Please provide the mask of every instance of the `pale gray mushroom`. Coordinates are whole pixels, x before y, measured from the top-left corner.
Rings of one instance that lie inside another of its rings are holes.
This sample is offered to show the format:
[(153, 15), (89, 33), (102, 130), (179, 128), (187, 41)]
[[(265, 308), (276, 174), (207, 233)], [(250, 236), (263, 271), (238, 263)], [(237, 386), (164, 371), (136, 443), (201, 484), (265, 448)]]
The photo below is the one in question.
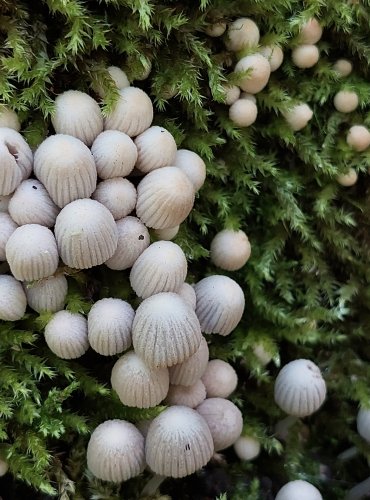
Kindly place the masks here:
[(357, 418), (357, 430), (359, 434), (366, 442), (370, 443), (370, 409), (365, 408), (361, 408), (358, 413)]
[(189, 303), (194, 310), (196, 309), (196, 296), (194, 288), (189, 284), (187, 283), (183, 283), (177, 293), (180, 295), (185, 302)]
[(285, 119), (293, 131), (298, 131), (304, 128), (313, 117), (313, 112), (311, 108), (306, 103), (302, 103), (294, 106), (287, 111), (283, 113)]
[(223, 84), (223, 89), (225, 97), (225, 104), (230, 106), (231, 105), (239, 99), (240, 95), (241, 92), (239, 87), (235, 85), (225, 84), (224, 86)]
[(21, 128), (18, 116), (15, 111), (5, 106), (1, 106), (0, 111), (0, 127), (5, 127), (13, 129), (18, 132), (19, 132), (20, 128)]
[(64, 263), (72, 268), (81, 269), (87, 269), (101, 264), (113, 256), (117, 248), (118, 236), (118, 232), (116, 224), (111, 213), (105, 206), (94, 200), (88, 199), (79, 199), (65, 206), (61, 211), (56, 220), (55, 229), (55, 235), (60, 255)]
[(202, 336), (200, 345), (196, 352), (186, 360), (169, 368), (170, 380), (170, 384), (175, 385), (190, 386), (196, 383), (196, 381), (200, 379), (204, 373), (207, 367), (209, 358), (209, 352), (208, 345), (204, 337)]
[(233, 271), (241, 269), (246, 264), (251, 254), (251, 246), (248, 238), (244, 231), (240, 230), (236, 231), (225, 229), (216, 234), (212, 241), (210, 246), (211, 260), (216, 266), (229, 271)]
[(249, 71), (248, 74), (239, 81), (239, 85), (243, 91), (253, 94), (260, 92), (267, 84), (270, 76), (271, 71), (270, 64), (266, 58), (262, 54), (257, 53), (241, 58), (235, 66), (235, 73)]
[(350, 168), (347, 173), (339, 175), (337, 178), (337, 182), (341, 185), (345, 187), (350, 187), (357, 183), (358, 177), (357, 171), (352, 168)]
[(169, 241), (175, 238), (178, 233), (180, 226), (178, 225), (172, 228), (157, 229), (153, 232), (159, 240)]
[(221, 398), (227, 398), (236, 389), (238, 381), (237, 375), (233, 367), (228, 363), (219, 359), (209, 360), (206, 370), (201, 378), (207, 393), (207, 398), (212, 398), (216, 397)]
[(171, 133), (163, 127), (157, 126), (152, 126), (136, 137), (135, 143), (138, 153), (137, 161), (135, 167), (142, 172), (147, 173), (158, 168), (173, 165), (176, 156), (177, 148), (175, 140)]
[(287, 483), (280, 489), (275, 499), (276, 500), (323, 500), (320, 491), (314, 486), (306, 481), (300, 480), (295, 480)]
[(170, 385), (166, 398), (164, 402), (170, 406), (178, 405), (193, 408), (197, 407), (201, 402), (205, 400), (206, 396), (206, 390), (204, 385), (201, 380), (197, 380), (193, 385), (189, 386), (174, 385)]
[(126, 134), (117, 130), (107, 130), (98, 135), (93, 144), (91, 149), (95, 162), (98, 175), (102, 180), (118, 177), (125, 177), (131, 173), (137, 160), (138, 155), (136, 146), (132, 139)]
[(0, 195), (0, 213), (6, 213), (8, 212), (8, 208), (9, 202), (11, 198), (12, 194), (8, 194), (10, 195)]
[(321, 26), (316, 18), (311, 18), (303, 25), (300, 31), (299, 38), (299, 42), (302, 44), (315, 44), (320, 40), (322, 36), (323, 30)]
[(28, 305), (34, 310), (39, 313), (46, 312), (56, 312), (62, 310), (64, 307), (68, 290), (68, 285), (67, 280), (63, 274), (57, 274), (57, 275), (42, 279), (41, 281), (30, 283), (24, 283), (24, 287), (27, 298)]
[(5, 250), (7, 242), (12, 234), (16, 230), (18, 226), (10, 216), (9, 214), (4, 212), (0, 212), (0, 262), (6, 260), (6, 254)]
[(12, 276), (8, 275), (0, 275), (0, 320), (7, 321), (18, 321), (24, 316), (27, 305), (27, 300), (23, 289), (21, 283)]
[(260, 37), (259, 29), (255, 22), (248, 18), (239, 18), (230, 24), (227, 33), (227, 37), (225, 42), (228, 49), (235, 52), (239, 51), (247, 47), (253, 47), (258, 45)]
[(13, 192), (18, 186), (22, 180), (22, 174), (17, 164), (15, 157), (11, 152), (7, 144), (0, 140), (0, 159), (2, 167), (0, 171), (0, 195), (7, 195)]
[(263, 344), (264, 343), (256, 343), (253, 347), (253, 352), (256, 357), (261, 364), (263, 366), (267, 366), (265, 365), (269, 364), (272, 359), (272, 355), (268, 352)]
[(134, 352), (129, 352), (118, 359), (113, 367), (111, 377), (112, 388), (116, 391), (122, 403), (127, 406), (141, 408), (147, 408), (157, 406), (166, 397), (169, 387), (169, 376), (167, 367), (158, 368), (150, 367)]
[(44, 332), (45, 340), (50, 350), (57, 356), (63, 359), (75, 359), (81, 357), (88, 350), (89, 346), (87, 330), (87, 320), (80, 313), (72, 313), (65, 310), (61, 310), (56, 313), (46, 326)]
[(339, 59), (333, 64), (333, 69), (337, 72), (340, 77), (345, 77), (349, 75), (352, 71), (353, 67), (351, 61), (344, 59)]
[(349, 128), (346, 139), (348, 145), (357, 152), (362, 152), (366, 150), (370, 145), (370, 132), (365, 126), (361, 125), (355, 125)]
[(280, 67), (282, 63), (284, 58), (284, 54), (282, 48), (277, 45), (269, 45), (267, 46), (263, 46), (259, 48), (259, 52), (269, 61), (271, 72), (275, 71)]
[(32, 171), (33, 157), (32, 151), (22, 136), (15, 130), (5, 127), (0, 127), (0, 156), (2, 167), (0, 170), (0, 195), (9, 195), (17, 188), (21, 181), (26, 179), (30, 176)]
[(357, 93), (353, 91), (347, 91), (343, 90), (338, 92), (334, 97), (334, 107), (340, 112), (345, 113), (349, 113), (354, 111), (358, 107), (359, 103), (359, 99)]
[(249, 461), (254, 459), (259, 455), (261, 447), (260, 441), (252, 436), (240, 436), (236, 441), (233, 446), (235, 452), (239, 459), (246, 461)]
[(200, 156), (194, 152), (186, 149), (181, 149), (177, 151), (175, 158), (174, 165), (182, 171), (189, 179), (192, 183), (196, 192), (202, 187), (205, 181), (206, 177), (206, 167), (204, 162)]
[(115, 220), (122, 219), (132, 212), (135, 208), (137, 195), (135, 186), (128, 180), (120, 177), (108, 179), (97, 184), (97, 188), (92, 195), (92, 199), (96, 200), (105, 206), (112, 214)]
[(292, 60), (295, 66), (302, 69), (312, 68), (318, 61), (320, 56), (319, 50), (316, 45), (308, 44), (302, 44), (293, 49), (292, 54)]
[(231, 121), (240, 127), (248, 127), (252, 125), (256, 121), (258, 113), (258, 109), (256, 103), (248, 99), (242, 97), (236, 101), (230, 106), (229, 111), (229, 117)]
[[(110, 77), (113, 81), (115, 85), (118, 89), (122, 89), (130, 86), (130, 83), (126, 74), (123, 70), (116, 66), (111, 66), (107, 68)], [(101, 86), (100, 85), (95, 87), (94, 88), (94, 89), (99, 96), (103, 98), (104, 98), (105, 94), (105, 92)]]

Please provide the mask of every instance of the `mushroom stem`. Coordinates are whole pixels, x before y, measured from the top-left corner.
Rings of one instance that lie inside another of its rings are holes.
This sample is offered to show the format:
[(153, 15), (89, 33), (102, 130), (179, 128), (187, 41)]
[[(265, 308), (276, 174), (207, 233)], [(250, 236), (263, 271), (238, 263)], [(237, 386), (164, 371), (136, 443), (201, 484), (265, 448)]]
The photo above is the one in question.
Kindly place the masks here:
[(358, 455), (359, 451), (355, 446), (353, 446), (343, 452), (339, 454), (337, 458), (342, 461), (346, 461), (351, 459)]
[(153, 476), (147, 483), (143, 489), (141, 495), (143, 497), (152, 496), (155, 494), (159, 487), (162, 483), (167, 477), (162, 475), (154, 474)]
[(363, 498), (369, 494), (370, 492), (370, 477), (358, 484), (350, 490), (347, 494), (345, 498), (345, 500), (359, 500)]

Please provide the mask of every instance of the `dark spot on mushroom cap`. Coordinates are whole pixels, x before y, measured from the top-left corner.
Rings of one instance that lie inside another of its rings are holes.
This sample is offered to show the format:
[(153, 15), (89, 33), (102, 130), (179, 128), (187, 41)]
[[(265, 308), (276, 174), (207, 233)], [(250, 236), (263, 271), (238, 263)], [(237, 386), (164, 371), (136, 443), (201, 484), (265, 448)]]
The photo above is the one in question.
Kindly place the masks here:
[(32, 188), (36, 190), (37, 190), (37, 186), (33, 185)]
[(186, 450), (190, 450), (190, 444), (186, 444), (185, 449)]
[(139, 235), (138, 239), (141, 240), (145, 239), (144, 238), (144, 235)]

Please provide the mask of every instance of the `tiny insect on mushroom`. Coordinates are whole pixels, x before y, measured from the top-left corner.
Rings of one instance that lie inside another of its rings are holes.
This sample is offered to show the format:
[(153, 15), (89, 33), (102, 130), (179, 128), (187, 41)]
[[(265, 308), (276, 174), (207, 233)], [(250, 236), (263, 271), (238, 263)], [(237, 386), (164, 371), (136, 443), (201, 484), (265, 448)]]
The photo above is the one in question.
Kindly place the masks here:
[(75, 359), (81, 357), (88, 350), (89, 346), (87, 330), (87, 320), (80, 313), (73, 313), (63, 310), (55, 313), (52, 318), (45, 327), (44, 334), (46, 343), (51, 351), (57, 356), (63, 359)]
[(8, 275), (0, 275), (0, 320), (7, 321), (18, 321), (24, 316), (27, 305), (27, 300), (23, 289), (21, 283), (12, 276)]
[(200, 156), (194, 152), (186, 149), (181, 149), (177, 151), (176, 156), (174, 161), (174, 165), (182, 171), (189, 179), (192, 183), (196, 193), (202, 187), (205, 181), (206, 177), (206, 167), (204, 162)]
[(0, 212), (0, 262), (6, 260), (6, 254), (5, 250), (7, 242), (12, 234), (16, 230), (18, 226), (10, 216), (9, 214), (4, 212)]
[(352, 72), (353, 68), (351, 61), (344, 59), (339, 59), (333, 64), (333, 69), (337, 72), (340, 77), (345, 77), (349, 75)]
[(207, 398), (227, 398), (236, 389), (238, 381), (237, 375), (233, 367), (228, 363), (219, 359), (209, 360), (206, 370), (201, 378), (207, 393)]
[(156, 229), (154, 232), (155, 236), (160, 240), (169, 241), (175, 238), (178, 233), (180, 226), (178, 225), (172, 228)]
[(334, 97), (334, 105), (337, 111), (344, 113), (349, 113), (354, 111), (358, 107), (359, 103), (359, 99), (357, 93), (353, 91), (347, 91), (343, 90), (338, 92)]
[(259, 440), (252, 436), (240, 436), (236, 441), (233, 446), (235, 452), (238, 457), (242, 460), (248, 461), (256, 458), (260, 453), (261, 445)]
[(357, 152), (362, 152), (366, 150), (370, 145), (370, 132), (365, 126), (361, 125), (353, 125), (348, 131), (346, 139), (347, 143), (351, 148)]
[(314, 486), (306, 481), (300, 480), (295, 480), (287, 483), (280, 489), (275, 498), (275, 500), (323, 500), (320, 491)]
[(258, 113), (258, 109), (256, 103), (248, 99), (244, 98), (240, 98), (231, 105), (229, 109), (229, 117), (231, 121), (240, 127), (248, 127), (254, 124), (257, 118)]
[(251, 246), (248, 238), (244, 231), (240, 230), (236, 231), (225, 229), (216, 234), (216, 235), (211, 242), (210, 248), (211, 256), (211, 260), (216, 266), (229, 271), (234, 271), (242, 268), (248, 260), (251, 254)]
[(270, 76), (271, 71), (270, 64), (266, 58), (261, 54), (257, 53), (245, 57), (239, 60), (235, 67), (235, 71), (236, 73), (248, 71), (248, 74), (240, 79), (239, 85), (243, 91), (253, 94), (260, 92), (267, 84)]
[(206, 397), (206, 390), (204, 385), (201, 380), (197, 380), (194, 385), (188, 386), (174, 385), (170, 385), (166, 398), (164, 402), (170, 406), (178, 405), (193, 408), (197, 407)]
[(131, 173), (136, 163), (138, 154), (136, 146), (132, 139), (126, 134), (117, 130), (107, 130), (98, 135), (91, 147), (91, 151), (93, 155), (98, 175), (103, 180), (111, 178), (124, 177)]
[(269, 61), (271, 72), (273, 72), (277, 70), (281, 65), (284, 59), (284, 54), (282, 48), (277, 45), (270, 45), (266, 46), (263, 46), (259, 48), (259, 53), (260, 53)]
[(135, 167), (144, 173), (147, 173), (158, 168), (173, 165), (175, 160), (177, 150), (176, 141), (170, 132), (164, 128), (159, 126), (152, 126), (143, 132), (135, 138), (135, 143), (138, 153), (137, 161)]
[(209, 357), (209, 350), (208, 345), (204, 337), (202, 336), (201, 342), (196, 352), (182, 363), (173, 366), (169, 368), (170, 382), (173, 385), (192, 386), (201, 378), (207, 368)]
[(339, 175), (337, 178), (338, 183), (343, 186), (346, 187), (350, 187), (357, 183), (358, 177), (358, 173), (352, 168), (350, 168), (347, 173)]
[(285, 119), (293, 131), (298, 131), (304, 128), (313, 117), (313, 112), (311, 108), (306, 103), (302, 103), (294, 106), (288, 110), (282, 113)]
[(45, 278), (37, 282), (30, 283), (24, 282), (24, 288), (27, 298), (28, 305), (34, 310), (39, 313), (46, 312), (56, 312), (62, 310), (64, 307), (68, 290), (68, 285), (67, 280), (63, 274), (59, 274)]
[(228, 30), (226, 34), (226, 38), (225, 43), (228, 50), (236, 52), (248, 47), (253, 47), (258, 45), (260, 37), (259, 29), (255, 22), (248, 18), (239, 18), (230, 24)]
[(196, 309), (196, 295), (194, 289), (191, 285), (187, 283), (183, 283), (177, 292), (177, 293), (185, 302), (189, 303), (194, 310)]
[(320, 55), (318, 47), (316, 45), (308, 44), (303, 44), (293, 49), (292, 54), (292, 60), (295, 66), (301, 69), (305, 69), (313, 67), (318, 62)]
[(235, 85), (229, 85), (223, 85), (223, 89), (225, 97), (225, 104), (227, 105), (231, 105), (236, 101), (239, 99), (240, 95), (241, 92), (239, 87)]
[(316, 18), (311, 18), (303, 25), (300, 31), (299, 38), (299, 42), (303, 44), (314, 44), (318, 42), (321, 38), (323, 33), (323, 29)]
[(92, 199), (96, 200), (106, 207), (112, 214), (115, 220), (123, 219), (135, 209), (137, 195), (135, 186), (128, 180), (120, 177), (105, 180), (99, 183), (98, 184), (96, 189), (92, 195)]
[(0, 109), (0, 127), (5, 127), (13, 129), (18, 132), (19, 132), (20, 128), (21, 128), (18, 116), (16, 112), (5, 106), (1, 106)]
[(213, 37), (219, 37), (223, 35), (226, 30), (227, 26), (228, 25), (224, 22), (221, 21), (208, 25), (205, 31), (208, 36)]

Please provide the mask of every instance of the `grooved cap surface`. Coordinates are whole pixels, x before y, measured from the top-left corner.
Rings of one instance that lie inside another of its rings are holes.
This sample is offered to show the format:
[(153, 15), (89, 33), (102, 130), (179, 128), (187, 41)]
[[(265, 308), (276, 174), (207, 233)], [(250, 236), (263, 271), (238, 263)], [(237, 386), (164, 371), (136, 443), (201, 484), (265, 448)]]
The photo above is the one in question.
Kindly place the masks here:
[(87, 351), (89, 347), (87, 332), (87, 320), (80, 314), (63, 310), (56, 313), (46, 326), (44, 333), (46, 342), (51, 351), (57, 356), (63, 359), (73, 359), (81, 357)]
[(104, 180), (109, 178), (122, 177), (129, 175), (132, 171), (136, 162), (138, 153), (136, 146), (132, 139), (126, 134), (117, 130), (106, 130), (100, 134), (95, 140), (91, 148), (99, 177)]
[(27, 298), (28, 305), (34, 310), (39, 313), (47, 311), (50, 312), (56, 312), (62, 310), (64, 307), (68, 289), (68, 284), (64, 275), (60, 274), (55, 276), (51, 276), (43, 279), (41, 281), (28, 284), (29, 283), (24, 283), (24, 287)]
[(196, 352), (182, 363), (177, 364), (169, 369), (170, 377), (170, 383), (174, 385), (190, 386), (196, 383), (196, 381), (200, 379), (204, 373), (207, 367), (209, 356), (209, 350), (208, 345), (204, 337), (202, 336), (200, 345)]
[(6, 260), (6, 252), (5, 250), (7, 242), (10, 237), (17, 228), (18, 226), (10, 216), (9, 214), (4, 212), (0, 212), (0, 262)]
[(26, 296), (20, 282), (16, 280), (13, 276), (7, 275), (0, 275), (0, 320), (7, 321), (19, 321), (24, 315), (26, 310), (27, 304)]
[(138, 153), (138, 158), (135, 166), (142, 172), (147, 173), (158, 168), (173, 165), (175, 159), (177, 148), (174, 137), (165, 128), (157, 126), (153, 126), (148, 129), (136, 137), (135, 142)]

